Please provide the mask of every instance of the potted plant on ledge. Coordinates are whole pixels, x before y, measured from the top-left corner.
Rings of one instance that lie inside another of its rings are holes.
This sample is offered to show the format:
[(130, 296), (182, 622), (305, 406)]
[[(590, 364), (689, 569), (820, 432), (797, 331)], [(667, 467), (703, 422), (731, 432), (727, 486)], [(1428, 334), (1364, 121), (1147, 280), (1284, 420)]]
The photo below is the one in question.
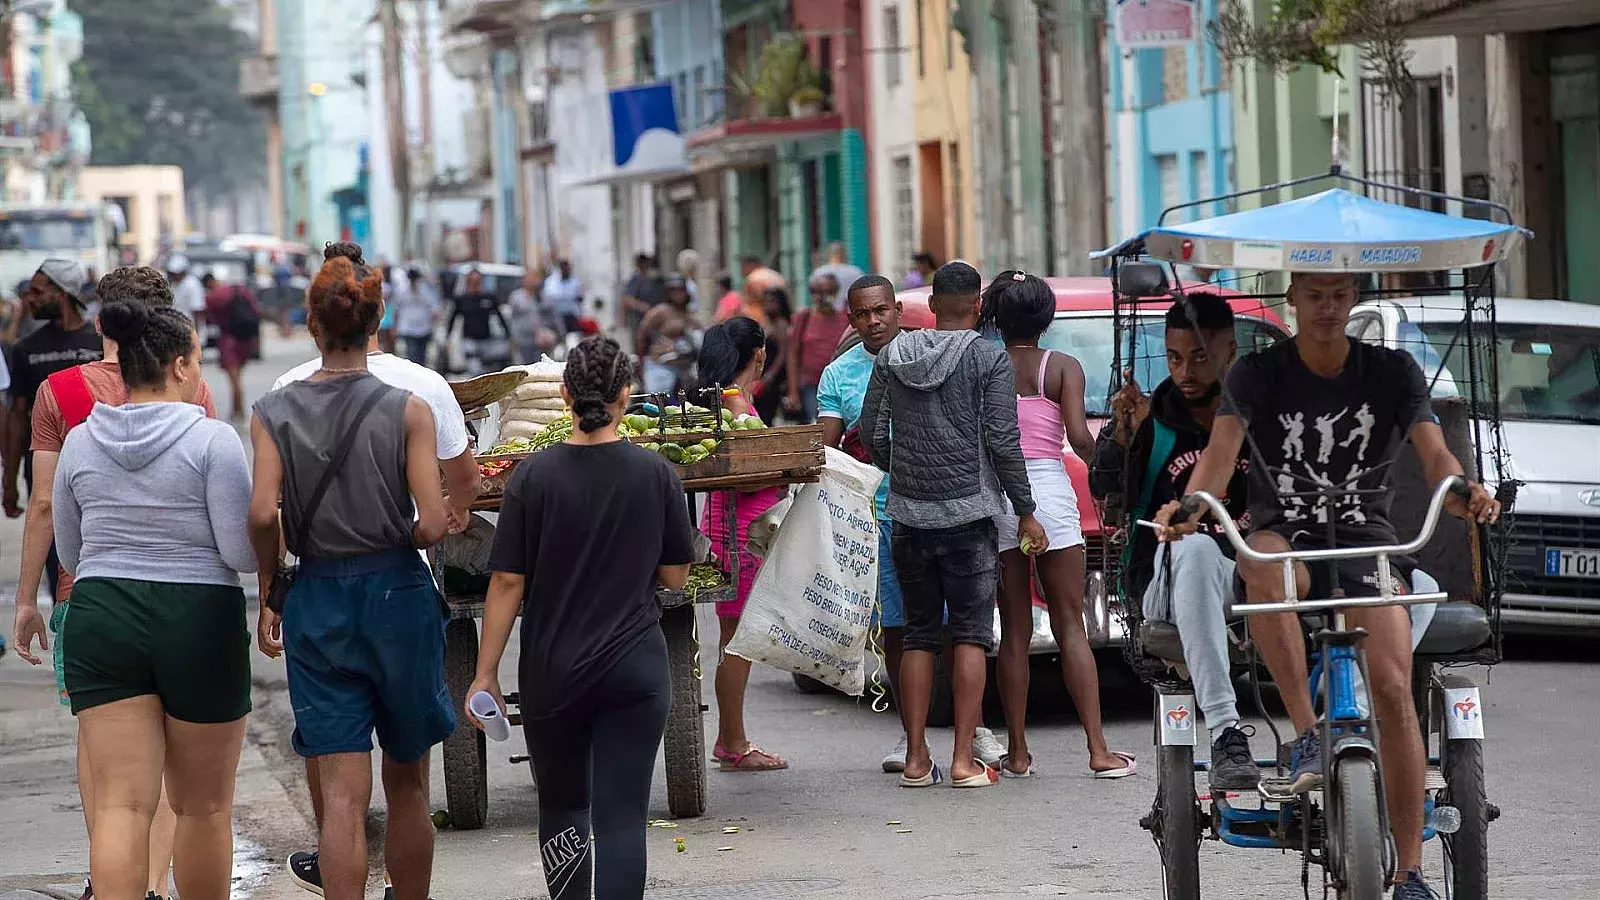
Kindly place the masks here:
[(821, 115), (824, 95), (820, 88), (809, 84), (796, 89), (791, 95), (788, 102), (789, 112), (792, 118), (803, 118)]
[(786, 36), (773, 40), (764, 47), (759, 58), (753, 83), (747, 83), (735, 76), (734, 85), (740, 94), (753, 101), (755, 115), (762, 118), (802, 117), (820, 114), (824, 96), (820, 88), (820, 74), (805, 56), (806, 50), (804, 43), (798, 37)]

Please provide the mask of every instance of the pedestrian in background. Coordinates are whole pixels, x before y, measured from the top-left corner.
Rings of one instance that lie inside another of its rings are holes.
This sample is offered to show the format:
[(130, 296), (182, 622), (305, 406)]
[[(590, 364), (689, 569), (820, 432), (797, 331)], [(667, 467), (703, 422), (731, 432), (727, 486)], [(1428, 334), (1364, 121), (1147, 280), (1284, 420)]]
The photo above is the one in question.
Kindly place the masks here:
[(447, 342), (457, 321), (461, 322), (462, 347), (469, 375), (476, 375), (502, 368), (510, 362), (510, 328), (501, 311), (499, 298), (493, 293), (486, 290), (482, 273), (473, 267), (466, 275), (463, 291), (455, 297), (453, 310), (445, 332)]
[[(712, 754), (724, 771), (754, 772), (787, 769), (786, 760), (762, 749), (750, 740), (745, 728), (744, 703), (752, 662), (724, 652), (738, 625), (762, 561), (747, 549), (748, 529), (752, 523), (782, 498), (782, 488), (770, 487), (752, 490), (720, 491), (710, 494), (702, 528), (711, 541), (713, 554), (728, 571), (733, 561), (726, 558), (728, 506), (734, 504), (739, 574), (734, 600), (716, 603), (722, 652), (714, 680), (720, 723)], [(762, 376), (766, 358), (765, 333), (755, 321), (739, 316), (707, 330), (702, 344), (698, 373), (699, 387), (732, 386), (737, 390), (723, 395), (723, 407), (736, 415), (751, 414), (750, 391)]]
[(370, 801), (372, 733), (378, 732), (388, 813), (384, 858), (397, 900), (426, 899), (431, 873), (434, 834), (428, 797), (428, 750), (453, 732), (456, 722), (443, 674), (445, 606), (418, 548), (430, 547), (446, 533), (448, 517), (441, 489), (433, 414), (423, 400), (385, 383), (368, 370), (368, 352), (383, 306), (381, 275), (354, 263), (334, 244), (309, 291), (309, 329), (321, 352), (321, 368), (307, 379), (285, 385), (257, 401), (251, 431), (255, 462), (250, 521), (263, 599), (274, 597), (274, 581), (290, 578), (279, 557), (280, 540), (300, 561), (289, 585), (277, 584), (282, 614), (264, 602), (257, 626), (257, 643), (268, 656), (286, 655), (289, 691), (296, 718), (293, 746), (302, 757), (315, 759), (322, 807), (316, 873), (328, 900), (361, 900), (367, 880), (366, 816)]
[(685, 248), (678, 253), (676, 259), (676, 275), (684, 280), (685, 289), (688, 294), (691, 308), (698, 315), (703, 316), (705, 311), (700, 307), (700, 300), (698, 280), (701, 265), (700, 256), (696, 250)]
[[(23, 512), (16, 484), (19, 468), (31, 496), (35, 483), (30, 452), (32, 406), (39, 388), (52, 373), (103, 358), (101, 336), (85, 315), (78, 295), (85, 277), (83, 266), (72, 260), (54, 258), (46, 260), (32, 276), (26, 293), (30, 317), (42, 323), (39, 328), (16, 343), (11, 360), (11, 402), (4, 463), (3, 504), (7, 518), (18, 518)], [(50, 554), (50, 588), (53, 598), (59, 565), (53, 548)]]
[(1001, 348), (977, 335), (981, 277), (965, 263), (949, 263), (936, 273), (929, 303), (937, 328), (904, 333), (887, 345), (876, 360), (861, 415), (862, 439), (874, 464), (890, 473), (891, 487), (885, 511), (893, 518), (892, 555), (904, 596), (905, 626), (900, 681), (908, 746), (901, 786), (916, 789), (940, 783), (944, 775), (932, 761), (925, 732), (933, 684), (934, 654), (942, 649), (946, 631), (953, 645), (955, 735), (950, 777), (956, 787), (985, 787), (996, 783), (1000, 774), (976, 754), (974, 746), (984, 691), (987, 653), (994, 649), (993, 624), (999, 565), (995, 516), (1007, 512), (1006, 500), (1019, 518), (1018, 537), (1043, 552), (1048, 542), (1038, 519), (1020, 444), (1012, 364)]
[(1055, 319), (1055, 292), (1039, 277), (1008, 269), (1000, 273), (983, 293), (979, 332), (995, 326), (1003, 340), (1019, 388), (1015, 403), (1022, 452), (1038, 518), (1048, 540), (1048, 549), (1041, 553), (1019, 543), (1019, 519), (1010, 508), (995, 518), (1002, 570), (1001, 623), (998, 674), (1009, 733), (1008, 756), (1002, 763), (1003, 776), (1030, 777), (1036, 769), (1024, 733), (1031, 666), (1029, 652), (1034, 632), (1033, 585), (1037, 574), (1060, 655), (1063, 677), (1086, 735), (1090, 769), (1098, 778), (1114, 778), (1134, 774), (1134, 756), (1108, 748), (1102, 725), (1098, 673), (1084, 625), (1085, 550), (1075, 490), (1062, 461), (1062, 446), (1068, 443), (1085, 462), (1094, 458), (1094, 440), (1085, 421), (1085, 377), (1081, 364), (1071, 355), (1040, 347), (1040, 339)]
[(433, 334), (441, 317), (441, 305), (437, 294), (424, 278), (420, 268), (413, 267), (401, 273), (392, 289), (390, 304), (394, 311), (396, 332), (399, 346), (405, 358), (420, 366), (427, 366)]
[(636, 333), (644, 317), (655, 306), (666, 301), (666, 291), (664, 282), (657, 271), (654, 256), (642, 253), (635, 256), (635, 270), (624, 288), (623, 303), (626, 327), (630, 333)]
[(938, 266), (936, 259), (929, 253), (924, 251), (916, 254), (912, 257), (912, 268), (903, 280), (902, 287), (908, 290), (923, 287), (929, 284)]
[(551, 900), (638, 900), (644, 895), (647, 861), (646, 838), (652, 779), (670, 705), (670, 679), (656, 586), (682, 589), (694, 556), (684, 489), (670, 463), (621, 439), (617, 432), (635, 376), (630, 361), (616, 341), (596, 335), (578, 344), (567, 359), (561, 393), (573, 412), (575, 429), (565, 442), (536, 454), (516, 470), (503, 497), (490, 563), (493, 574), (487, 598), (476, 675), (467, 697), (486, 690), (505, 712), (498, 672), (515, 619), (522, 614), (518, 680), (523, 728), (538, 790), (540, 855)]
[(176, 308), (198, 321), (205, 308), (205, 290), (200, 279), (192, 270), (191, 263), (187, 256), (181, 253), (173, 253), (168, 257), (167, 267), (173, 287)]
[(579, 319), (582, 313), (582, 284), (573, 272), (570, 260), (558, 259), (553, 271), (546, 277), (541, 289), (541, 295), (545, 307), (557, 329), (559, 336), (563, 338), (579, 329)]
[[(123, 379), (117, 343), (102, 332), (103, 359), (53, 373), (40, 385), (32, 411), (32, 460), (37, 484), (30, 496), (24, 524), (14, 634), (19, 656), (32, 665), (42, 661), (30, 651), (36, 637), (42, 649), (51, 650), (61, 705), (71, 706), (65, 680), (64, 626), (74, 579), (63, 570), (56, 580), (48, 633), (56, 636), (50, 645), (36, 601), (53, 543), (53, 503), (55, 475), (66, 434), (88, 419), (95, 404), (120, 406), (128, 402), (129, 390)], [(101, 279), (96, 289), (104, 303), (122, 303), (150, 310), (172, 307), (173, 297), (169, 282), (161, 272), (151, 267), (127, 267), (114, 270)], [(167, 797), (163, 795), (150, 830), (149, 893), (165, 895), (176, 821)], [(94, 779), (86, 757), (86, 743), (78, 741), (77, 780), (87, 829), (93, 833)], [(204, 379), (197, 384), (194, 402), (210, 418), (216, 418), (211, 392)], [(93, 893), (86, 883), (85, 893)]]
[(652, 308), (642, 320), (635, 338), (635, 353), (643, 364), (642, 382), (647, 393), (672, 395), (681, 387), (687, 387), (694, 368), (700, 339), (700, 325), (691, 308), (685, 282), (675, 275), (667, 284), (667, 301)]
[(240, 422), (244, 421), (246, 408), (241, 370), (258, 354), (262, 314), (256, 299), (247, 286), (240, 284), (225, 284), (216, 280), (208, 273), (203, 280), (206, 290), (205, 320), (217, 331), (218, 363), (228, 378), (231, 396), (230, 421)]
[(546, 321), (541, 294), (541, 289), (544, 278), (537, 268), (531, 267), (525, 270), (522, 282), (509, 296), (508, 303), (512, 341), (519, 361), (523, 364), (531, 364), (537, 362), (545, 352), (553, 347), (556, 329), (562, 327), (557, 323)]
[(847, 316), (838, 309), (840, 283), (832, 272), (826, 271), (814, 277), (810, 284), (811, 305), (797, 312), (789, 329), (784, 364), (786, 375), (785, 413), (806, 423), (815, 422), (817, 413), (817, 387), (824, 369), (832, 359), (849, 324)]
[(83, 427), (73, 430), (63, 443), (54, 485), (54, 529), (64, 568), (76, 578), (62, 641), (72, 649), (65, 659), (65, 681), (93, 782), (89, 869), (95, 896), (107, 900), (137, 900), (165, 879), (165, 858), (152, 873), (152, 821), (161, 802), (164, 775), (175, 822), (175, 883), (185, 900), (225, 900), (230, 894), (232, 867), (231, 805), (250, 694), (249, 635), (238, 575), (256, 569), (246, 524), (251, 473), (235, 429), (208, 418), (197, 402), (201, 385), (201, 345), (191, 320), (175, 309), (116, 301), (105, 304), (100, 321), (115, 344), (127, 405), (96, 404)]
[(766, 359), (780, 361), (765, 368), (760, 379), (752, 389), (754, 396), (750, 400), (756, 414), (769, 426), (775, 424), (777, 415), (787, 395), (787, 367), (781, 363), (786, 359), (786, 349), (793, 314), (788, 292), (782, 288), (769, 288), (763, 294), (764, 303), (766, 344)]

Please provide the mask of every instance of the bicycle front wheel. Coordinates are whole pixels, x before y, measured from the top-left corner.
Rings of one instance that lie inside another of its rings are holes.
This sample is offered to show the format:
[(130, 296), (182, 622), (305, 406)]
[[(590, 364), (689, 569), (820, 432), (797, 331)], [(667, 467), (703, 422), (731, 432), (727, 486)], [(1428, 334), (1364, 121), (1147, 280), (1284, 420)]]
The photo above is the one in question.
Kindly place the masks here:
[(1372, 759), (1352, 755), (1336, 761), (1334, 773), (1337, 802), (1338, 858), (1334, 861), (1340, 882), (1337, 896), (1342, 900), (1382, 900), (1387, 896), (1384, 858), (1385, 838), (1380, 809), (1377, 769)]

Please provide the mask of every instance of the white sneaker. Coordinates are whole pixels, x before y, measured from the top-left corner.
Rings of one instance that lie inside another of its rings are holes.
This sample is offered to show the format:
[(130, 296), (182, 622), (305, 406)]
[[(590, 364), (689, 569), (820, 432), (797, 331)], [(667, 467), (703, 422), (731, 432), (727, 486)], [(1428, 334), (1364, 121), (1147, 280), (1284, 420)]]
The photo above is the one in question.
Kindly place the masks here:
[(906, 765), (907, 749), (907, 739), (903, 733), (895, 746), (882, 761), (882, 770), (886, 773), (900, 773), (904, 771)]
[(998, 767), (1007, 749), (1001, 744), (993, 732), (985, 727), (980, 726), (976, 729), (973, 747), (976, 755), (982, 762), (991, 767)]

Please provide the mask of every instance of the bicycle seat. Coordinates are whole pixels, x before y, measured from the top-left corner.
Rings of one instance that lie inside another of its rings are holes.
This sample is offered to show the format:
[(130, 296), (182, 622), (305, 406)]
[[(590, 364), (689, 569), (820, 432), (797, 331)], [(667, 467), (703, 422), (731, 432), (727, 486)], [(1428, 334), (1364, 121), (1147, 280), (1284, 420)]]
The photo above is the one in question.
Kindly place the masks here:
[(1438, 603), (1435, 614), (1415, 651), (1416, 655), (1447, 655), (1476, 649), (1489, 641), (1491, 632), (1487, 614), (1483, 608), (1474, 603), (1461, 601)]

